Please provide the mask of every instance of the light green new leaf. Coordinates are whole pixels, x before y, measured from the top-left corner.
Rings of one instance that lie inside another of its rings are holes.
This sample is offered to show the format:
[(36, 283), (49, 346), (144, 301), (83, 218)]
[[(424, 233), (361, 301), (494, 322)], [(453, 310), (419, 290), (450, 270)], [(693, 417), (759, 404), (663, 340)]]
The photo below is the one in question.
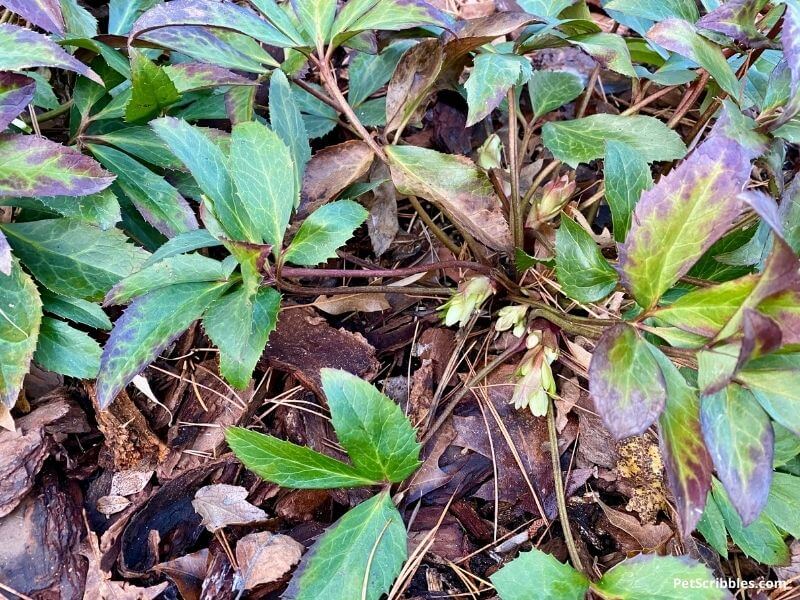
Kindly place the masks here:
[(638, 77), (631, 61), (631, 56), (624, 38), (617, 34), (601, 32), (580, 35), (570, 38), (570, 42), (574, 43), (600, 63), (609, 69), (632, 78)]
[(740, 98), (743, 85), (737, 80), (736, 76), (727, 61), (720, 47), (698, 33), (693, 24), (685, 20), (672, 18), (656, 24), (648, 31), (646, 36), (648, 40), (682, 56), (688, 58), (702, 67), (711, 75), (720, 87), (734, 99)]
[(647, 162), (675, 160), (683, 157), (686, 152), (686, 146), (677, 134), (656, 118), (638, 115), (625, 116), (606, 114), (597, 114), (587, 117), (569, 121), (549, 122), (544, 125), (542, 131), (543, 142), (556, 158), (575, 168), (580, 163), (586, 163), (604, 156), (606, 142), (614, 140), (627, 144)]
[(82, 299), (60, 295), (43, 288), (40, 293), (43, 304), (44, 311), (71, 321), (97, 329), (106, 330), (112, 329), (111, 321), (99, 305)]
[(534, 71), (528, 82), (528, 89), (532, 107), (536, 118), (548, 113), (577, 98), (583, 90), (583, 83), (577, 75), (564, 71)]
[(100, 370), (96, 384), (97, 401), (101, 409), (109, 405), (124, 387), (196, 320), (200, 317), (209, 305), (225, 291), (229, 283), (183, 283), (161, 288), (135, 299), (116, 322), (103, 351)]
[(83, 379), (90, 379), (96, 377), (100, 366), (101, 348), (99, 344), (87, 334), (74, 328), (61, 320), (43, 317), (37, 345), (34, 355), (34, 361), (46, 370), (72, 377)]
[(365, 476), (377, 481), (400, 482), (412, 473), (419, 465), (420, 446), (416, 439), (415, 431), (399, 406), (367, 382), (345, 371), (325, 368), (321, 372), (322, 386), (330, 409), (333, 425), (340, 443), (346, 450), (357, 470)]
[(220, 281), (225, 280), (228, 274), (223, 263), (219, 261), (196, 253), (169, 257), (143, 268), (128, 276), (113, 286), (104, 299), (105, 305), (124, 304), (136, 297), (163, 287), (184, 283)]
[(140, 51), (135, 48), (130, 48), (132, 90), (130, 100), (126, 107), (125, 118), (127, 122), (145, 121), (157, 116), (165, 109), (180, 99), (180, 95), (172, 81), (162, 68), (151, 61)]
[(556, 273), (563, 292), (571, 298), (580, 302), (595, 302), (607, 296), (616, 286), (619, 276), (602, 255), (598, 246), (589, 234), (577, 223), (565, 215), (562, 215), (561, 224), (556, 233)]
[(608, 140), (605, 148), (604, 171), (605, 197), (612, 215), (613, 234), (616, 241), (620, 242), (624, 241), (630, 226), (633, 210), (642, 193), (653, 186), (653, 178), (647, 161), (633, 148), (627, 144), (616, 140)]
[(155, 173), (125, 153), (108, 146), (87, 144), (89, 151), (110, 171), (116, 174), (118, 178), (116, 182), (125, 193), (146, 221), (152, 225), (160, 232), (169, 237), (198, 228), (198, 222), (190, 206), (180, 193), (161, 176)]
[(700, 17), (695, 0), (612, 0), (604, 5), (604, 9), (618, 11), (626, 15), (654, 21), (659, 21), (671, 18), (681, 18), (693, 23)]
[(553, 556), (535, 548), (530, 551), (520, 553), (518, 557), (489, 577), (501, 600), (531, 600), (535, 597), (539, 600), (583, 600), (589, 588), (589, 580), (572, 567), (559, 561)]
[(305, 489), (330, 489), (342, 487), (355, 487), (371, 485), (377, 482), (363, 476), (352, 466), (306, 447), (297, 445), (275, 437), (262, 434), (238, 427), (231, 427), (226, 430), (226, 440), (233, 451), (246, 467), (267, 481), (286, 487)]
[(387, 593), (407, 558), (407, 537), (403, 520), (393, 504), (388, 492), (381, 492), (348, 512), (341, 518), (315, 543), (304, 557), (283, 597), (287, 600), (351, 600), (356, 599), (377, 600)]
[(245, 286), (239, 286), (213, 303), (206, 312), (203, 322), (206, 333), (219, 350), (220, 372), (227, 381), (236, 388), (243, 389), (247, 387), (257, 363), (263, 352), (270, 334), (276, 327), (281, 298), (280, 294), (272, 288), (262, 287), (253, 296)]
[(16, 402), (36, 346), (42, 318), (42, 304), (37, 289), (29, 275), (22, 270), (18, 261), (12, 258), (10, 275), (0, 274), (0, 402), (10, 409)]
[(101, 300), (112, 286), (140, 268), (148, 256), (147, 252), (131, 244), (123, 233), (116, 229), (102, 230), (73, 219), (50, 219), (37, 221), (3, 224), (2, 229), (15, 253), (40, 282), (52, 291), (63, 295), (92, 300)]
[(768, 501), (764, 511), (765, 515), (780, 528), (796, 538), (800, 538), (800, 513), (798, 503), (800, 496), (800, 477), (780, 472), (774, 472)]
[(486, 117), (501, 104), (511, 86), (524, 84), (531, 74), (531, 62), (526, 58), (521, 56), (491, 53), (481, 53), (474, 59), (474, 66), (465, 84), (468, 107), (467, 126), (471, 126)]
[(335, 256), (336, 250), (352, 237), (354, 230), (366, 220), (368, 213), (363, 207), (354, 201), (346, 200), (341, 200), (324, 205), (309, 216), (303, 223), (284, 254), (284, 261), (294, 264), (308, 266), (314, 266)]
[(282, 246), (284, 234), (299, 193), (294, 173), (294, 164), (288, 147), (277, 134), (262, 124), (255, 121), (237, 124), (233, 129), (231, 141), (230, 172), (236, 187), (237, 208), (247, 214), (258, 239), (250, 241), (269, 243), (277, 254)]
[(315, 43), (319, 47), (327, 41), (329, 36), (336, 12), (337, 4), (337, 0), (292, 0), (292, 6), (303, 28), (310, 37)]
[[(280, 69), (275, 69), (272, 73), (270, 80), (269, 103), (270, 124), (273, 130), (290, 150), (296, 182), (297, 190), (301, 188), (304, 169), (311, 156), (311, 151), (308, 138), (298, 104), (295, 99), (287, 78)], [(299, 195), (295, 201), (299, 203)]]
[[(690, 597), (694, 600), (720, 600), (729, 597), (726, 590), (714, 585), (714, 575), (708, 567), (687, 557), (649, 555), (641, 554), (635, 557), (627, 559), (620, 563), (604, 574), (600, 581), (592, 585), (592, 589), (598, 592), (603, 597), (618, 600), (638, 600), (645, 598), (652, 600), (683, 600)], [(691, 593), (687, 593), (689, 584), (684, 588), (681, 582), (693, 583), (707, 581), (708, 586), (692, 587)]]

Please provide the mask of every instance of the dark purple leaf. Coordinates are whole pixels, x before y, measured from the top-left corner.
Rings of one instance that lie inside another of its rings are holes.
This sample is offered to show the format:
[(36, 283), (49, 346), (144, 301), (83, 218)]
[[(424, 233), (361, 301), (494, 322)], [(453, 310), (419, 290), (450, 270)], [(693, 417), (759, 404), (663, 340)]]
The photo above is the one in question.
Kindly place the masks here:
[(6, 8), (22, 17), (34, 25), (48, 32), (52, 32), (65, 33), (65, 24), (59, 0), (4, 0), (3, 4)]
[(15, 118), (22, 112), (32, 99), (36, 88), (36, 84), (34, 80), (22, 74), (6, 72), (0, 73), (0, 130), (5, 130), (14, 118)]

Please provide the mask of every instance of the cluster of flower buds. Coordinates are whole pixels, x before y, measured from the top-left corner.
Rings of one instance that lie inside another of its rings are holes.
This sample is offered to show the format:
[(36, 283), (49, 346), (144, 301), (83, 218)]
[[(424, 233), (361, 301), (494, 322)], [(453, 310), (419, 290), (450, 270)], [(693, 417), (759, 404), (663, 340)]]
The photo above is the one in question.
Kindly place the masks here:
[(485, 276), (478, 276), (462, 281), (457, 292), (444, 304), (439, 308), (446, 326), (458, 325), (463, 326), (467, 323), (474, 312), (480, 309), (484, 302), (496, 291), (491, 280)]
[(576, 188), (575, 182), (570, 180), (568, 176), (565, 175), (559, 178), (554, 179), (545, 184), (541, 189), (534, 194), (533, 201), (533, 205), (526, 220), (525, 226), (530, 229), (537, 229), (539, 225), (550, 220), (557, 215), (570, 199), (574, 193)]
[(526, 343), (528, 350), (517, 367), (515, 374), (518, 379), (515, 388), (511, 401), (518, 410), (527, 407), (534, 416), (543, 416), (547, 413), (550, 397), (557, 393), (551, 365), (558, 356), (558, 345), (556, 336), (552, 331), (546, 329), (531, 332), (528, 336)]
[(498, 318), (495, 324), (496, 331), (501, 332), (512, 329), (513, 335), (519, 338), (526, 332), (526, 315), (529, 307), (522, 305), (510, 305), (503, 308), (498, 311)]

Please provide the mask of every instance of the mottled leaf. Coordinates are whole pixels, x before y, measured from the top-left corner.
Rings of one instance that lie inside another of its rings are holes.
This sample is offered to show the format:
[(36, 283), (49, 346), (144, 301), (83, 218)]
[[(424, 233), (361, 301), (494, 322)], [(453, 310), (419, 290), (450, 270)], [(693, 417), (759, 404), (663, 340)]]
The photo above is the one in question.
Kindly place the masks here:
[(274, 437), (236, 427), (226, 429), (226, 440), (234, 453), (246, 467), (267, 481), (273, 482), (285, 487), (308, 489), (322, 489), (371, 485), (376, 482), (363, 476), (353, 466), (307, 448)]
[(97, 379), (97, 401), (101, 409), (107, 407), (134, 377), (138, 374), (199, 317), (212, 302), (222, 294), (227, 287), (228, 283), (184, 283), (158, 289), (134, 300), (117, 321), (103, 350), (99, 375)]
[(0, 197), (15, 196), (84, 196), (98, 192), (108, 187), (115, 177), (103, 170), (97, 162), (75, 150), (35, 135), (18, 135), (0, 134), (0, 156), (5, 157), (0, 166)]
[(4, 0), (3, 4), (5, 8), (19, 15), (32, 24), (48, 32), (65, 33), (65, 24), (59, 0)]
[(293, 41), (254, 13), (231, 2), (222, 2), (215, 0), (173, 0), (168, 2), (154, 6), (135, 21), (129, 34), (129, 42), (150, 31), (166, 27), (207, 26), (233, 30), (248, 35), (265, 44), (281, 47), (292, 47)]
[(148, 256), (146, 252), (130, 243), (121, 231), (114, 229), (104, 231), (73, 219), (63, 218), (5, 224), (0, 225), (16, 255), (42, 284), (54, 292), (64, 295), (92, 300), (100, 300), (113, 285), (139, 268)]
[(458, 226), (492, 249), (507, 250), (511, 247), (511, 234), (499, 200), (486, 174), (465, 157), (445, 154), (415, 146), (389, 146), (387, 150), (392, 177), (395, 185), (401, 193), (422, 197), (431, 202), (441, 210)]
[(0, 72), (0, 131), (6, 129), (11, 122), (20, 114), (33, 99), (36, 87), (36, 82), (32, 79), (22, 74), (5, 72)]
[(101, 351), (100, 345), (86, 333), (78, 330), (60, 320), (44, 317), (42, 320), (36, 350), (33, 357), (36, 363), (46, 370), (72, 377), (83, 379), (90, 379), (96, 377), (99, 370)]
[(263, 352), (269, 336), (276, 327), (281, 298), (280, 294), (272, 288), (263, 287), (252, 295), (245, 286), (239, 286), (213, 303), (207, 311), (203, 319), (203, 323), (206, 333), (219, 350), (220, 372), (226, 380), (239, 389), (246, 389), (256, 365)]
[(611, 211), (614, 239), (619, 242), (623, 242), (630, 228), (633, 211), (643, 192), (648, 190), (654, 185), (649, 165), (640, 153), (626, 143), (615, 140), (609, 140), (605, 146), (604, 171), (605, 197)]
[(592, 357), (589, 369), (589, 390), (596, 407), (607, 429), (618, 439), (643, 433), (655, 420), (663, 409), (667, 397), (664, 377), (654, 356), (655, 350), (632, 326), (622, 323), (606, 330), (598, 342)]
[(99, 305), (82, 299), (60, 295), (43, 288), (40, 293), (45, 311), (68, 320), (97, 329), (106, 330), (112, 329), (111, 321)]
[(659, 419), (661, 448), (665, 459), (665, 468), (669, 485), (675, 499), (676, 508), (680, 517), (680, 525), (684, 535), (688, 536), (694, 529), (702, 515), (711, 484), (712, 462), (703, 440), (700, 423), (700, 401), (696, 390), (689, 385), (679, 371), (662, 352), (658, 351), (653, 353), (664, 377), (667, 396), (664, 410)]
[(331, 600), (348, 600), (354, 598), (366, 600), (377, 600), (388, 592), (407, 557), (407, 539), (405, 525), (386, 490), (363, 502), (340, 518), (307, 552), (283, 596), (287, 600), (316, 600), (320, 598)]
[(605, 297), (616, 287), (618, 276), (616, 272), (602, 255), (598, 246), (589, 234), (577, 223), (565, 215), (562, 215), (560, 225), (556, 233), (556, 273), (563, 292), (571, 298), (580, 302), (595, 302)]
[(89, 224), (95, 225), (104, 230), (111, 228), (121, 220), (121, 212), (119, 202), (112, 188), (107, 188), (99, 192), (86, 196), (46, 196), (0, 199), (0, 204), (12, 205), (24, 208), (30, 208), (37, 211), (74, 218)]
[(749, 177), (751, 163), (740, 145), (723, 137), (713, 137), (702, 144), (682, 164), (660, 180), (656, 186), (643, 193), (634, 213), (633, 222), (625, 242), (620, 248), (620, 265), (623, 283), (642, 307), (652, 308), (663, 294), (683, 276), (711, 245), (727, 231), (742, 212), (742, 204), (738, 197)]
[(757, 47), (763, 45), (768, 39), (755, 28), (755, 21), (761, 5), (757, 0), (728, 0), (696, 21), (697, 26), (728, 36), (746, 47)]
[(703, 398), (700, 413), (703, 434), (717, 472), (744, 523), (749, 524), (753, 522), (766, 504), (772, 474), (773, 432), (769, 418), (748, 390), (735, 384), (731, 384), (715, 394)]
[(270, 123), (273, 130), (290, 150), (298, 191), (302, 185), (303, 173), (306, 165), (311, 158), (311, 151), (307, 135), (298, 104), (293, 94), (287, 78), (281, 70), (275, 69), (270, 79), (269, 103)]
[(258, 84), (257, 80), (248, 79), (229, 70), (216, 65), (198, 62), (187, 62), (163, 67), (163, 71), (172, 82), (179, 93), (207, 89), (211, 89), (222, 86), (254, 86)]
[(292, 6), (302, 27), (308, 35), (315, 43), (320, 48), (328, 40), (331, 29), (336, 13), (337, 4), (336, 0), (291, 0)]
[(164, 179), (128, 155), (111, 147), (89, 144), (88, 149), (108, 170), (117, 175), (117, 183), (145, 219), (149, 223), (166, 236), (171, 236), (198, 228), (198, 222), (190, 206), (177, 190)]
[(353, 52), (350, 59), (349, 68), (349, 75), (348, 100), (352, 106), (357, 106), (362, 103), (387, 83), (390, 79), (401, 57), (414, 43), (409, 40), (399, 40), (389, 45), (379, 54), (369, 54), (365, 52)]
[(548, 113), (577, 98), (584, 89), (582, 80), (575, 74), (565, 71), (537, 71), (532, 73), (528, 83), (528, 89), (532, 107), (536, 118)]
[(29, 275), (22, 270), (18, 261), (13, 260), (9, 275), (0, 274), (0, 402), (10, 409), (15, 405), (36, 346), (42, 318), (42, 305), (37, 289)]
[(800, 290), (790, 290), (769, 297), (762, 301), (758, 306), (758, 311), (775, 321), (781, 327), (783, 334), (783, 344), (800, 344)]
[(369, 383), (345, 371), (324, 368), (321, 372), (322, 386), (331, 412), (332, 422), (340, 443), (345, 448), (358, 472), (376, 481), (400, 482), (419, 467), (420, 446), (417, 441), (415, 431), (399, 406)]
[(545, 145), (556, 157), (574, 168), (580, 163), (585, 163), (603, 157), (605, 145), (610, 139), (627, 144), (647, 162), (673, 160), (681, 158), (686, 154), (686, 148), (679, 136), (658, 119), (640, 115), (624, 116), (605, 114), (599, 114), (569, 121), (547, 122), (542, 129), (542, 138)]
[(65, 51), (57, 44), (42, 34), (10, 24), (0, 24), (0, 71), (18, 71), (24, 69), (36, 67), (54, 67), (74, 71), (84, 76), (103, 86), (103, 80), (90, 68), (76, 59)]
[(290, 263), (309, 266), (314, 266), (335, 256), (336, 250), (352, 237), (355, 229), (366, 220), (368, 213), (362, 206), (352, 200), (340, 200), (323, 206), (311, 214), (303, 223), (284, 254), (284, 260)]
[[(333, 26), (334, 33), (348, 31), (352, 32), (370, 30), (377, 30), (396, 31), (421, 26), (446, 26), (450, 21), (446, 14), (423, 0), (354, 0), (347, 3), (338, 16)], [(356, 5), (348, 9), (349, 4)], [(362, 8), (367, 10), (358, 10)]]
[(589, 582), (587, 578), (570, 566), (559, 561), (552, 555), (534, 548), (528, 552), (522, 552), (512, 561), (490, 576), (491, 581), (502, 600), (531, 600), (534, 588), (536, 591), (536, 598), (540, 600), (583, 600), (589, 588)]
[(525, 57), (487, 52), (479, 54), (475, 59), (473, 68), (464, 86), (466, 91), (468, 107), (467, 126), (471, 126), (483, 119), (498, 107), (506, 96), (511, 86), (524, 84), (533, 72), (530, 61)]
[(738, 99), (741, 94), (741, 86), (719, 46), (699, 34), (691, 23), (681, 19), (669, 19), (656, 24), (647, 33), (647, 39), (673, 52), (690, 59), (705, 69), (731, 98)]
[(678, 18), (693, 22), (698, 21), (699, 15), (696, 3), (692, 0), (612, 0), (604, 5), (604, 9), (618, 11), (626, 15), (632, 16), (653, 21), (659, 21), (671, 18)]
[(571, 37), (570, 41), (586, 52), (606, 68), (630, 77), (637, 77), (631, 61), (631, 56), (624, 38), (617, 34), (602, 32), (598, 33), (590, 33)]

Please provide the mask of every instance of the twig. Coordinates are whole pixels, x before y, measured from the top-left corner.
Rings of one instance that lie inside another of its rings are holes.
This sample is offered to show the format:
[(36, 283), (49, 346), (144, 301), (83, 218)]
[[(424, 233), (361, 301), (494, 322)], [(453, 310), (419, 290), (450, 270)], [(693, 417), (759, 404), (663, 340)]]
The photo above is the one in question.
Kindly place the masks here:
[(461, 248), (451, 239), (449, 235), (440, 228), (433, 220), (415, 196), (409, 196), (408, 200), (422, 221), (431, 231), (438, 240), (456, 256), (460, 255)]
[(279, 271), (283, 277), (302, 278), (324, 278), (328, 277), (355, 278), (404, 277), (436, 270), (461, 269), (467, 269), (490, 275), (493, 269), (480, 263), (470, 261), (450, 260), (393, 269), (325, 269), (294, 267), (281, 267)]

